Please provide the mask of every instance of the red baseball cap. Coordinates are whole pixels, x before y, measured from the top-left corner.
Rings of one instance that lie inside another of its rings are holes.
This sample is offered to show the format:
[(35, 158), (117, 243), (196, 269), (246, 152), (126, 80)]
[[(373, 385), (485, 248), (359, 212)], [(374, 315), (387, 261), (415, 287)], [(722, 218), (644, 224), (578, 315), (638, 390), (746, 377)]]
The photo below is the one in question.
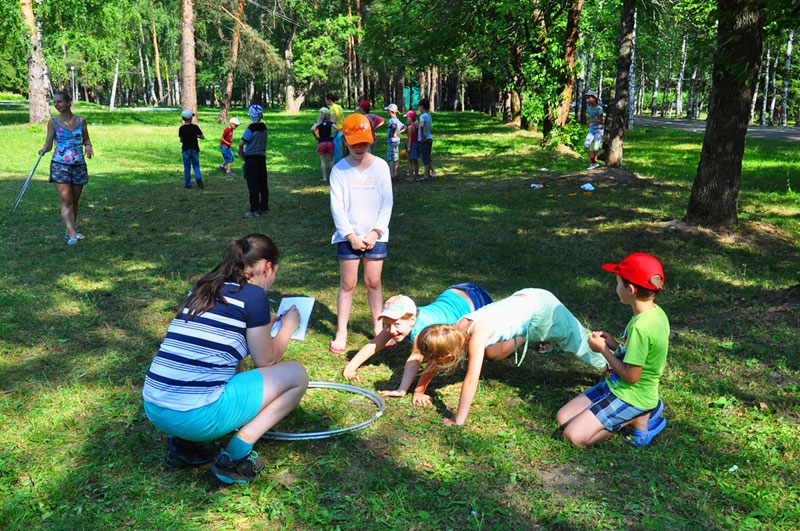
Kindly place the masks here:
[(359, 105), (359, 107), (363, 110), (364, 110), (371, 107), (370, 102), (367, 100), (363, 100)]
[(659, 291), (663, 288), (664, 280), (664, 273), (662, 265), (659, 260), (650, 254), (637, 252), (629, 255), (617, 264), (604, 264), (602, 267), (603, 270), (617, 274), (623, 279), (639, 286), (655, 291)]

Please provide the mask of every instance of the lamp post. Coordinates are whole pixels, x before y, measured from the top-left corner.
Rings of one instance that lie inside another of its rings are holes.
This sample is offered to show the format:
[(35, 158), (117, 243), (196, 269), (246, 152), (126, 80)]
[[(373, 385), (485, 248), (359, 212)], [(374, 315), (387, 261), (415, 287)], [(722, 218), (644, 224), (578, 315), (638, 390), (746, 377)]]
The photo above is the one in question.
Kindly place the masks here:
[(72, 81), (72, 97), (73, 101), (77, 99), (77, 92), (75, 80), (75, 66), (70, 66)]

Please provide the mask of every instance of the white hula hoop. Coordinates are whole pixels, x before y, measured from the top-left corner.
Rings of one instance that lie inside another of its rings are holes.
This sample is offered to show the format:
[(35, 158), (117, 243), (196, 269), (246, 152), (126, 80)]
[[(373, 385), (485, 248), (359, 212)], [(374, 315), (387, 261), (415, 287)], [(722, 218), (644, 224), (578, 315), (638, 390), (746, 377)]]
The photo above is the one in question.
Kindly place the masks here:
[(364, 421), (354, 425), (337, 429), (315, 432), (292, 433), (268, 431), (261, 438), (266, 439), (286, 441), (309, 440), (322, 439), (332, 437), (344, 433), (364, 429), (380, 417), (381, 417), (385, 409), (385, 403), (382, 397), (373, 391), (352, 385), (332, 382), (313, 381), (308, 383), (308, 388), (319, 388), (334, 389), (353, 393), (361, 395), (371, 400), (377, 406), (378, 410), (372, 417)]

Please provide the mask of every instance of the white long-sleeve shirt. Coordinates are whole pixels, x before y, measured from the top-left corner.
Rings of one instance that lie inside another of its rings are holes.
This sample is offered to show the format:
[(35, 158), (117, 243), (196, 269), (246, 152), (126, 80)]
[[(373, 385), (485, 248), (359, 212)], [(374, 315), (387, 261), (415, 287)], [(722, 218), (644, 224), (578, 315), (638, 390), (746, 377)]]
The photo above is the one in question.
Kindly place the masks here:
[(393, 193), (389, 167), (385, 160), (376, 157), (371, 165), (362, 172), (348, 162), (346, 158), (338, 162), (333, 168), (330, 178), (330, 202), (333, 219), (336, 230), (332, 236), (331, 243), (347, 241), (347, 234), (365, 235), (373, 229), (382, 231), (377, 241), (387, 242), (389, 237), (389, 225), (393, 204)]

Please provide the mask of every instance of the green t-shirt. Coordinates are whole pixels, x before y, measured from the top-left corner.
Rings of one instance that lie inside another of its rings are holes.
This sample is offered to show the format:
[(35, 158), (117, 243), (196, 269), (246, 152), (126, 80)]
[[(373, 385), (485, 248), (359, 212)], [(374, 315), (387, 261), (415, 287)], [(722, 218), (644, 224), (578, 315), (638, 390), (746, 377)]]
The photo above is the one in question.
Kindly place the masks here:
[(651, 409), (657, 406), (659, 398), (659, 381), (666, 364), (670, 330), (668, 318), (663, 310), (657, 304), (654, 308), (634, 316), (627, 324), (619, 347), (615, 355), (623, 359), (626, 364), (643, 367), (641, 377), (635, 384), (628, 384), (620, 378), (607, 377), (606, 380), (613, 394), (627, 403), (641, 409)]

